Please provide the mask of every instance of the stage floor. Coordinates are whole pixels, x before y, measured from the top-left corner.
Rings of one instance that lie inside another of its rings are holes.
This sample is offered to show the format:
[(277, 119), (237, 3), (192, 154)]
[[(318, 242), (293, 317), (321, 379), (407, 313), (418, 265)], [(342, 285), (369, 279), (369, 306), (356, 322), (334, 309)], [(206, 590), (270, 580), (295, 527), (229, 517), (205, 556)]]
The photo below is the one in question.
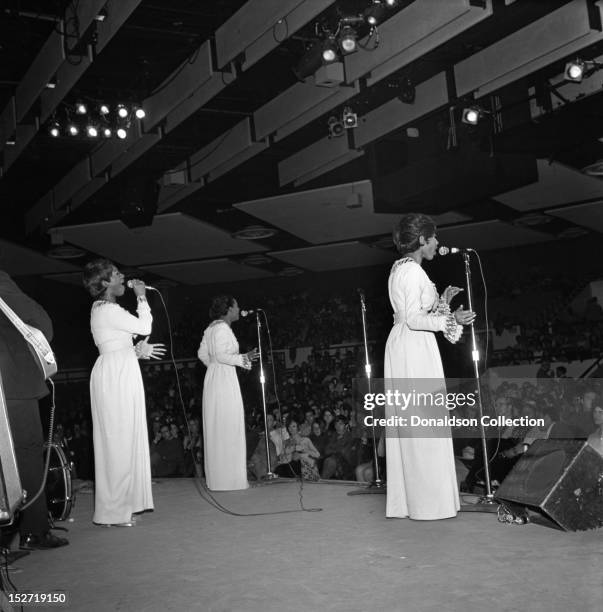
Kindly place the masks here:
[[(304, 483), (302, 494), (304, 507), (318, 511), (238, 517), (220, 512), (202, 498), (193, 479), (164, 479), (153, 485), (156, 512), (144, 515), (135, 527), (107, 529), (91, 525), (93, 495), (79, 494), (68, 526), (70, 546), (50, 551), (37, 551), (14, 563), (22, 572), (10, 574), (19, 591), (67, 590), (70, 599), (69, 610), (104, 611), (113, 610), (136, 611), (182, 610), (221, 611), (356, 611), (491, 610), (600, 611), (603, 599), (603, 530), (568, 533), (533, 524), (521, 526), (498, 523), (496, 514), (462, 513), (455, 519), (427, 522), (384, 518), (385, 495), (346, 495), (356, 487), (348, 484)], [(232, 511), (242, 514), (300, 510), (300, 487), (296, 481), (281, 481), (240, 492), (214, 494), (218, 501)]]

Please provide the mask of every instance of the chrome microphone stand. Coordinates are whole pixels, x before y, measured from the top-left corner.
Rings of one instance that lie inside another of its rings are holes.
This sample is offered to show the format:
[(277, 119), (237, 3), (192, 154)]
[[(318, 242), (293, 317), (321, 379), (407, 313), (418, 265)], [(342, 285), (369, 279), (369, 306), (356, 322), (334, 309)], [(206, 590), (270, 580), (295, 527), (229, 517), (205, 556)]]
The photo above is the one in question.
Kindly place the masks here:
[[(385, 485), (380, 477), (378, 461), (377, 444), (375, 436), (375, 425), (373, 424), (371, 428), (373, 452), (373, 460), (375, 468), (375, 479), (368, 487), (349, 492), (348, 495), (352, 495), (378, 493), (385, 493)], [(367, 392), (371, 393), (372, 368), (369, 360), (368, 347), (366, 317), (366, 311), (365, 296), (362, 289), (358, 289), (361, 305), (361, 316), (363, 331), (363, 338), (365, 357), (365, 371), (367, 382)]]
[(256, 322), (260, 370), (260, 377), (259, 377), (262, 393), (262, 399), (265, 433), (265, 447), (267, 463), (267, 472), (265, 476), (265, 480), (272, 480), (278, 478), (278, 476), (272, 472), (270, 459), (269, 438), (269, 433), (267, 423), (267, 417), (266, 398), (265, 387), (266, 381), (263, 364), (263, 355), (261, 337), (261, 330), (262, 326), (260, 318), (260, 313), (261, 309), (256, 309)]
[[(498, 505), (494, 500), (494, 496), (491, 489), (491, 480), (489, 467), (488, 452), (485, 433), (485, 428), (483, 422), (483, 406), (479, 370), (479, 365), (480, 355), (477, 346), (474, 321), (470, 325), (472, 348), (472, 358), (478, 403), (480, 427), (480, 436), (482, 448), (484, 467), (486, 494), (478, 499), (477, 503), (473, 504), (463, 504), (460, 511), (492, 512), (496, 512)], [(467, 296), (469, 310), (473, 312), (473, 302), (471, 276), (470, 261), (470, 253), (473, 249), (468, 249), (462, 253), (464, 262)]]

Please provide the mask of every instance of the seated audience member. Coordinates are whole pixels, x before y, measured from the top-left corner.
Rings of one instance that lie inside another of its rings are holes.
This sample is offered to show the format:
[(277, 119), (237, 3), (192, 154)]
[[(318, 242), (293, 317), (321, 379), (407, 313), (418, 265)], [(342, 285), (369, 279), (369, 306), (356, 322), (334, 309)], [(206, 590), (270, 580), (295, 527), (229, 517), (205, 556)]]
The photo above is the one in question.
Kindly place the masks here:
[(323, 431), (329, 434), (335, 431), (334, 415), (333, 411), (329, 409), (325, 409), (322, 413), (322, 419), (323, 423), (322, 427)]
[(322, 464), (324, 460), (325, 449), (329, 441), (329, 436), (326, 432), (322, 431), (321, 422), (319, 419), (315, 419), (312, 424), (312, 431), (309, 438), (315, 447), (320, 453), (320, 457), (317, 462), (319, 471), (322, 469)]
[(315, 418), (314, 412), (312, 408), (308, 408), (305, 412), (305, 418), (304, 422), (300, 424), (299, 429), (300, 435), (307, 437), (312, 433), (312, 425)]
[(325, 479), (335, 478), (339, 479), (350, 480), (354, 479), (354, 474), (356, 451), (356, 442), (349, 431), (347, 431), (347, 419), (343, 416), (338, 416), (335, 421), (335, 431), (331, 434), (325, 450), (325, 457), (323, 463), (321, 477)]
[(184, 472), (184, 455), (182, 443), (179, 438), (174, 438), (171, 433), (170, 428), (167, 424), (163, 424), (160, 430), (160, 439), (155, 438), (151, 447), (151, 468), (153, 477), (181, 476)]
[(275, 470), (278, 475), (283, 476), (301, 476), (306, 480), (318, 480), (320, 476), (318, 470), (316, 461), (320, 457), (320, 453), (314, 446), (308, 437), (301, 436), (299, 432), (299, 424), (292, 418), (289, 423), (289, 439), (284, 442), (283, 449), (283, 454), (279, 458), (280, 464)]
[(603, 456), (603, 404), (597, 396), (593, 401), (592, 416), (593, 422), (596, 428), (595, 431), (590, 434), (587, 439), (588, 444)]
[[(375, 480), (373, 446), (372, 435), (366, 434), (360, 438), (360, 444), (357, 451), (358, 456), (355, 471), (356, 481), (371, 483)], [(381, 458), (385, 458), (385, 443), (384, 434), (382, 434), (377, 443), (377, 452), (379, 463), (379, 467), (380, 479), (383, 480), (383, 471)]]
[(189, 419), (189, 424), (190, 436), (188, 431), (183, 440), (184, 462), (184, 475), (189, 476), (194, 476), (195, 472), (195, 464), (202, 465), (202, 438), (200, 430), (200, 423), (197, 417)]

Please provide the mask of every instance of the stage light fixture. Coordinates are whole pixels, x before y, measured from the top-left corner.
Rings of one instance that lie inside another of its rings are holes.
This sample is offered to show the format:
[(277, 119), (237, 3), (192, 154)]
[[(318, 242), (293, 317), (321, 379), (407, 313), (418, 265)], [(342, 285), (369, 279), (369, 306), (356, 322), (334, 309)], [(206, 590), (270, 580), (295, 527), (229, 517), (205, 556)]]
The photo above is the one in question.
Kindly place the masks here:
[(50, 136), (55, 138), (59, 136), (60, 134), (60, 126), (58, 122), (54, 121), (50, 126), (49, 131)]
[(398, 99), (402, 102), (406, 104), (413, 104), (415, 100), (416, 96), (416, 89), (410, 78), (406, 77), (399, 83)]
[(109, 106), (108, 105), (103, 103), (99, 107), (99, 111), (100, 115), (104, 115), (102, 116), (109, 114), (110, 110)]
[(590, 76), (595, 72), (603, 68), (603, 64), (593, 60), (583, 60), (579, 57), (574, 60), (566, 63), (564, 74), (565, 80), (573, 82), (581, 82), (585, 78)]
[(117, 109), (117, 113), (119, 117), (123, 119), (128, 117), (129, 112), (128, 111), (128, 110), (124, 104), (118, 104)]
[(333, 37), (329, 37), (323, 42), (322, 49), (322, 58), (325, 63), (331, 63), (337, 60), (338, 56), (338, 47), (336, 42)]
[(328, 120), (328, 126), (329, 138), (333, 138), (340, 137), (344, 134), (345, 129), (344, 125), (341, 120), (334, 116), (331, 116)]
[(112, 130), (110, 128), (106, 127), (103, 130), (103, 136), (106, 138), (111, 138), (112, 134)]
[(88, 125), (86, 128), (86, 132), (88, 137), (93, 138), (97, 138), (99, 133), (97, 127), (93, 125)]
[(472, 107), (467, 107), (463, 109), (461, 118), (462, 122), (471, 125), (477, 125), (483, 113), (482, 109), (473, 105)]
[(364, 11), (364, 17), (366, 21), (370, 26), (374, 27), (382, 21), (384, 16), (387, 9), (386, 5), (379, 0), (373, 0), (373, 4)]
[(142, 107), (135, 107), (135, 116), (140, 120), (145, 118), (146, 114), (146, 113)]
[(357, 114), (353, 112), (350, 107), (345, 107), (342, 114), (342, 119), (343, 125), (345, 129), (349, 129), (357, 127), (358, 121)]
[(108, 12), (106, 8), (102, 8), (99, 12), (94, 18), (96, 21), (100, 22), (104, 22), (108, 16)]
[(127, 135), (127, 131), (125, 128), (121, 127), (117, 129), (116, 134), (119, 139), (126, 139)]
[(585, 62), (580, 59), (576, 59), (576, 60), (568, 62), (565, 67), (564, 75), (566, 80), (577, 82), (581, 82), (584, 76), (586, 68)]
[(355, 30), (350, 26), (344, 26), (341, 31), (339, 38), (339, 45), (343, 53), (347, 55), (357, 51), (357, 34)]
[(70, 124), (67, 129), (68, 133), (72, 136), (76, 136), (79, 134), (79, 130), (78, 126), (74, 124)]
[(76, 108), (76, 113), (80, 115), (85, 115), (87, 112), (87, 108), (86, 104), (81, 101), (77, 101), (76, 103), (75, 110)]
[(385, 3), (388, 7), (392, 8), (397, 4), (398, 0), (385, 0)]

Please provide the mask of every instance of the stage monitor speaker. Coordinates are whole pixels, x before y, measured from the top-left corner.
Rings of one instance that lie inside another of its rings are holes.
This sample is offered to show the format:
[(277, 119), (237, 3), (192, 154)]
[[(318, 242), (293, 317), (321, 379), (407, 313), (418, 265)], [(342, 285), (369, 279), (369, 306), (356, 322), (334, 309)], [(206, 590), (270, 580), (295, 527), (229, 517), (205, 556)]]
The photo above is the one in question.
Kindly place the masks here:
[(537, 508), (564, 530), (569, 531), (578, 531), (597, 528), (603, 526), (603, 457), (584, 441), (551, 439), (549, 440), (537, 440), (517, 463), (505, 479), (496, 493), (496, 498), (532, 507)]
[(157, 182), (146, 177), (137, 177), (127, 181), (122, 198), (123, 203), (120, 210), (120, 218), (125, 225), (130, 228), (134, 228), (148, 226), (152, 225), (153, 219), (157, 211), (158, 198), (159, 192), (159, 186)]
[(13, 520), (16, 512), (23, 502), (23, 494), (16, 459), (10, 427), (1, 376), (0, 377), (0, 526), (11, 523)]

